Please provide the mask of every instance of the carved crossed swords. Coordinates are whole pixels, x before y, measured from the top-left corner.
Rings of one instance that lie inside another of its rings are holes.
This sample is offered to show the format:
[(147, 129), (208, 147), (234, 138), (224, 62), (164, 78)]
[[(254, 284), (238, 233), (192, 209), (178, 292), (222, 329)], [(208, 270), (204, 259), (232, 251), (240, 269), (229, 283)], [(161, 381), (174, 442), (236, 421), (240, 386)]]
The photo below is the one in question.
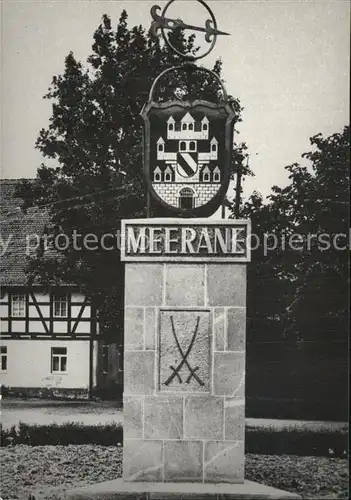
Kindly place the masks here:
[(195, 372), (200, 368), (198, 367), (192, 368), (189, 363), (187, 359), (190, 353), (195, 341), (198, 330), (200, 318), (198, 315), (196, 326), (190, 343), (185, 353), (184, 352), (180, 344), (176, 334), (174, 325), (173, 316), (171, 316), (170, 319), (171, 321), (172, 331), (178, 350), (181, 356), (181, 360), (179, 364), (175, 367), (171, 364), (170, 368), (172, 372), (168, 379), (164, 383), (167, 387), (172, 381), (176, 376), (180, 384), (183, 382), (181, 377), (180, 377), (179, 373), (184, 364), (186, 365), (190, 373), (185, 382), (189, 384), (193, 377), (202, 387), (205, 383), (199, 378)]
[(159, 29), (165, 29), (174, 30), (177, 28), (185, 29), (189, 29), (194, 31), (198, 31), (206, 33), (205, 40), (210, 44), (212, 36), (217, 35), (229, 35), (229, 33), (223, 32), (216, 29), (212, 27), (213, 20), (207, 19), (204, 27), (191, 25), (183, 22), (181, 19), (173, 19), (160, 16), (156, 12), (162, 8), (158, 5), (154, 5), (151, 9), (150, 13), (154, 21), (151, 24), (151, 31), (154, 36), (159, 36)]

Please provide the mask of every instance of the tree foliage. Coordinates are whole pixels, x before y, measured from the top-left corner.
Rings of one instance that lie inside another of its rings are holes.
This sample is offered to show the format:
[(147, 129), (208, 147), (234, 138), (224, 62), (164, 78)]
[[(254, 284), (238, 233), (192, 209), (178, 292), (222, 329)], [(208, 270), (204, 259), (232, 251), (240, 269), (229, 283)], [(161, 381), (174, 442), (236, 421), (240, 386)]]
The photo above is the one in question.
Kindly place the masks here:
[[(93, 299), (100, 311), (103, 328), (112, 331), (120, 321), (123, 301), (123, 269), (116, 246), (116, 235), (122, 218), (141, 217), (146, 215), (146, 199), (142, 173), (142, 122), (139, 114), (147, 99), (153, 80), (166, 68), (180, 64), (179, 57), (163, 46), (140, 26), (128, 27), (126, 11), (122, 11), (116, 30), (112, 26), (111, 19), (105, 15), (95, 33), (91, 54), (83, 66), (71, 52), (65, 59), (64, 74), (54, 76), (46, 97), (52, 104), (52, 113), (48, 126), (40, 131), (36, 145), (46, 161), (39, 168), (35, 181), (23, 182), (17, 194), (25, 199), (25, 206), (36, 205), (50, 207), (51, 224), (45, 229), (51, 238), (62, 232), (70, 238), (69, 248), (54, 252), (41, 252), (32, 259), (28, 267), (29, 279), (40, 277), (40, 282), (49, 285), (71, 282)], [(157, 100), (167, 100), (173, 95), (186, 99), (191, 92), (191, 98), (220, 99), (218, 84), (208, 73), (178, 71), (159, 82)], [(79, 250), (73, 244), (74, 232), (83, 236), (92, 233), (101, 241), (101, 236), (111, 234), (104, 239), (105, 246), (114, 247), (110, 252), (101, 248), (92, 251), (83, 247)], [(173, 45), (189, 52), (196, 52), (193, 37), (186, 38), (180, 29), (171, 34)], [(238, 100), (231, 97), (231, 103), (236, 115), (236, 122), (240, 121), (241, 106)], [(217, 75), (221, 75), (221, 62), (217, 61), (213, 69)]]
[[(310, 139), (313, 150), (301, 156), (309, 163), (302, 165), (295, 163), (287, 167), (290, 183), (284, 188), (274, 186), (266, 204), (258, 193), (254, 193), (242, 209), (242, 216), (251, 218), (254, 232), (260, 239), (261, 245), (253, 254), (253, 261), (249, 273), (249, 315), (253, 324), (252, 335), (280, 336), (283, 331), (285, 336), (301, 339), (347, 339), (349, 297), (348, 264), (349, 197), (350, 130), (348, 125), (343, 131), (324, 138), (320, 133)], [(274, 236), (277, 243), (275, 248), (264, 252), (265, 237), (269, 247), (274, 247)]]

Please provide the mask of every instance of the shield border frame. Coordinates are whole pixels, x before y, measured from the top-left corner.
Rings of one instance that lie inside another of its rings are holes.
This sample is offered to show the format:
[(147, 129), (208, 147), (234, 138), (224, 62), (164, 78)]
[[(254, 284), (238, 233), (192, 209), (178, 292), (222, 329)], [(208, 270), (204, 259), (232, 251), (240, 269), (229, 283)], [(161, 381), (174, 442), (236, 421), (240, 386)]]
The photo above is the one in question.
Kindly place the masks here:
[[(150, 100), (145, 104), (140, 114), (144, 123), (143, 146), (143, 164), (144, 180), (147, 186), (148, 192), (160, 205), (175, 216), (192, 218), (199, 217), (207, 217), (213, 215), (220, 206), (223, 201), (228, 189), (230, 178), (229, 167), (231, 159), (235, 121), (235, 114), (228, 101), (216, 103), (199, 99), (192, 101), (180, 101), (176, 100), (160, 103)], [(189, 209), (184, 209), (170, 205), (163, 200), (156, 192), (153, 188), (150, 173), (151, 145), (151, 129), (149, 115), (151, 110), (158, 109), (166, 109), (174, 106), (182, 107), (186, 111), (191, 111), (194, 107), (199, 106), (213, 110), (224, 110), (227, 116), (225, 126), (224, 164), (223, 173), (221, 180), (221, 185), (218, 191), (211, 200), (202, 206)]]

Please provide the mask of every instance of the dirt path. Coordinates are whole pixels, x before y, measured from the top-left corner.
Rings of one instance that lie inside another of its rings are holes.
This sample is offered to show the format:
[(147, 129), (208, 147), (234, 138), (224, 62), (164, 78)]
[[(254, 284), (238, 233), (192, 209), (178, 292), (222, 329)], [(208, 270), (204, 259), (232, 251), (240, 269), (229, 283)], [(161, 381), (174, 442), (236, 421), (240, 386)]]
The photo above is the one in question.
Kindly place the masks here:
[(105, 424), (113, 422), (118, 423), (123, 422), (123, 412), (118, 404), (111, 402), (74, 402), (56, 401), (34, 400), (2, 400), (1, 409), (1, 420), (4, 428), (8, 428), (13, 425), (17, 425), (20, 421), (29, 424), (48, 425), (53, 423), (60, 424), (68, 422), (81, 422), (86, 425), (94, 425)]

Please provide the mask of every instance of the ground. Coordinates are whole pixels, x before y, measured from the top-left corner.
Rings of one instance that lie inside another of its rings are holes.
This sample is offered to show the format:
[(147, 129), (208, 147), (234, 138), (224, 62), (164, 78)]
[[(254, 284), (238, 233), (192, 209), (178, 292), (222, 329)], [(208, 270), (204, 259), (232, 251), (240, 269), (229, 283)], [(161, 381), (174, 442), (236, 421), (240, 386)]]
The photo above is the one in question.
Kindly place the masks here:
[[(20, 399), (3, 399), (1, 403), (2, 422), (3, 428), (8, 428), (19, 423), (19, 421), (29, 424), (47, 425), (51, 423), (62, 424), (66, 422), (81, 422), (87, 425), (94, 425), (123, 422), (123, 413), (120, 402), (114, 401), (59, 401), (35, 399), (22, 400)], [(252, 427), (268, 427), (272, 426), (278, 429), (289, 427), (306, 427), (312, 430), (319, 430), (322, 428), (327, 428), (336, 430), (347, 429), (347, 424), (340, 422), (320, 422), (270, 419), (256, 419), (246, 418), (246, 425)]]
[[(90, 445), (50, 446), (31, 447), (23, 445), (1, 448), (1, 469), (2, 483), (0, 496), (4, 500), (28, 500), (30, 494), (34, 495), (35, 500), (64, 500), (64, 490), (122, 477), (122, 446), (103, 447)], [(300, 494), (303, 499), (348, 499), (348, 460), (319, 457), (311, 457), (260, 455), (246, 454), (245, 478)]]

